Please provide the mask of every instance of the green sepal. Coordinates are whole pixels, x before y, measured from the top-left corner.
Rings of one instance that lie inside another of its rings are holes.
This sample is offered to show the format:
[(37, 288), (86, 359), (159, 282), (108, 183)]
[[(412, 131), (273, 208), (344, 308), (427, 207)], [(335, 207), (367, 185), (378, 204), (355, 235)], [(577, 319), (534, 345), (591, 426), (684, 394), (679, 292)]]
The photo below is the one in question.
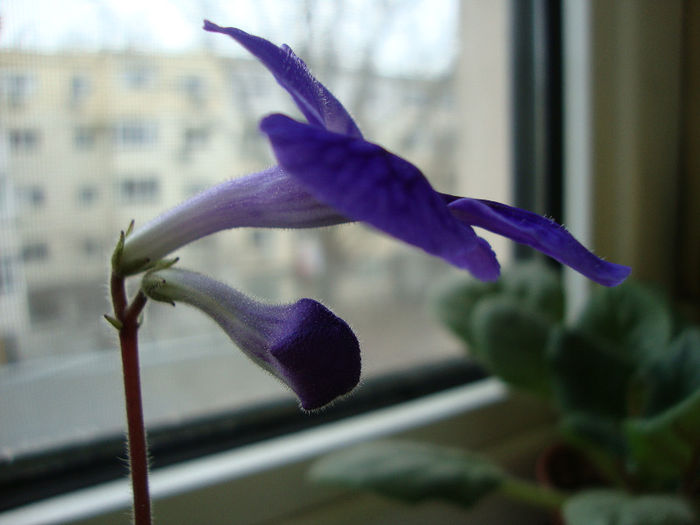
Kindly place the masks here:
[(117, 319), (107, 314), (104, 314), (104, 318), (117, 330), (119, 331), (123, 328), (123, 324)]
[(370, 490), (387, 497), (411, 503), (427, 500), (441, 499), (469, 508), (484, 496), (499, 488), (505, 479), (504, 473), (496, 466), (481, 458), (456, 449), (440, 447), (428, 444), (397, 440), (393, 441), (382, 441), (356, 446), (328, 456), (315, 463), (310, 470), (310, 478), (314, 481), (346, 488)]

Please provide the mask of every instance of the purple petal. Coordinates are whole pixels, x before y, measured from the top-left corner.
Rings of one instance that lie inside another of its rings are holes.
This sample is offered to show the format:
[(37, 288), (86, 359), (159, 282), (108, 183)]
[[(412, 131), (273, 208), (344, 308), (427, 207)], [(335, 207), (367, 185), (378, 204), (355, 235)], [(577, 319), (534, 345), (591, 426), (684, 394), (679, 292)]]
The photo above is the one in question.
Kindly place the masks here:
[(349, 326), (320, 303), (305, 298), (288, 305), (272, 305), (255, 301), (234, 289), (201, 274), (184, 270), (171, 268), (147, 273), (142, 280), (142, 289), (152, 299), (168, 302), (183, 302), (199, 309), (213, 319), (248, 357), (286, 383), (298, 396), (304, 409), (309, 410), (320, 408), (353, 389), (359, 381), (361, 366), (359, 343)]
[(448, 206), (453, 215), (468, 225), (480, 227), (534, 248), (579, 272), (597, 283), (607, 286), (614, 286), (621, 283), (629, 274), (631, 270), (629, 267), (604, 261), (593, 254), (582, 245), (562, 226), (551, 220), (528, 211), (512, 207), (497, 202), (475, 199), (463, 198), (451, 202)]
[(458, 267), (467, 269), (481, 280), (495, 280), (499, 273), (499, 265), (488, 243), (477, 236), (472, 229), (461, 224), (450, 213), (443, 199), (415, 166), (378, 146), (363, 140), (331, 132), (295, 121), (283, 115), (271, 115), (262, 120), (261, 129), (269, 137), (278, 160), (285, 171), (299, 180), (315, 198), (328, 204), (349, 218), (366, 222), (386, 233), (444, 259)]
[(219, 231), (236, 227), (289, 228), (310, 228), (350, 222), (334, 210), (311, 196), (297, 180), (284, 173), (282, 169), (277, 166), (264, 171), (224, 182), (212, 187), (171, 209), (137, 229), (127, 237), (118, 270), (127, 275), (141, 271), (146, 264), (157, 261), (180, 247), (205, 236)]
[(279, 47), (264, 39), (247, 33), (237, 28), (224, 28), (205, 20), (204, 30), (229, 35), (263, 63), (274, 76), (280, 85), (289, 92), (295, 102), (309, 123), (325, 128), (338, 133), (361, 137), (361, 132), (350, 115), (332, 93), (314, 78), (303, 61), (286, 45)]

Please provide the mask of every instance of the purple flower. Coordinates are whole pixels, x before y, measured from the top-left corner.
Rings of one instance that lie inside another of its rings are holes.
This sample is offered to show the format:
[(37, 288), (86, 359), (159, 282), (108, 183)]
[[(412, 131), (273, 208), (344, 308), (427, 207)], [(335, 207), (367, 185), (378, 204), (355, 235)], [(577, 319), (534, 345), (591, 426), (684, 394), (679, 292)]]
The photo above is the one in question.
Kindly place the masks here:
[(472, 226), (481, 227), (537, 249), (602, 284), (610, 286), (621, 283), (631, 271), (628, 267), (606, 262), (592, 254), (558, 224), (531, 212), (488, 201), (450, 196), (435, 191), (420, 170), (407, 161), (364, 139), (353, 119), (334, 95), (312, 76), (303, 61), (286, 45), (279, 47), (266, 40), (234, 28), (223, 28), (205, 20), (204, 30), (228, 34), (262, 62), (297, 104), (308, 123), (298, 122), (276, 113), (261, 120), (261, 130), (268, 136), (279, 164), (269, 170), (221, 184), (186, 202), (136, 231), (127, 238), (118, 272), (135, 273), (188, 242), (222, 229), (245, 226), (274, 227), (311, 227), (360, 221), (469, 271), (481, 280), (495, 280), (501, 271), (490, 245), (476, 234)]
[(233, 28), (223, 28), (205, 20), (204, 30), (227, 34), (248, 50), (268, 68), (282, 87), (288, 91), (309, 123), (300, 123), (277, 113), (262, 120), (261, 129), (268, 137), (278, 161), (285, 174), (296, 179), (314, 198), (338, 211), (343, 216), (367, 223), (384, 232), (469, 271), (481, 280), (495, 280), (499, 274), (499, 265), (488, 243), (476, 235), (471, 226), (477, 226), (530, 246), (571, 267), (598, 283), (610, 286), (623, 282), (631, 268), (603, 261), (587, 250), (561, 226), (536, 214), (494, 202), (448, 196), (435, 191), (420, 170), (407, 161), (364, 139), (359, 129), (343, 106), (326, 88), (311, 75), (303, 61), (286, 45), (279, 47), (266, 40)]
[(302, 299), (290, 305), (272, 305), (258, 302), (227, 286), (203, 275), (185, 270), (169, 268), (146, 273), (142, 281), (142, 290), (152, 299), (172, 303), (183, 302), (196, 307), (213, 319), (250, 359), (280, 379), (296, 393), (304, 410), (318, 409), (352, 390), (359, 382), (361, 365), (359, 343), (349, 326), (320, 303), (310, 299)]

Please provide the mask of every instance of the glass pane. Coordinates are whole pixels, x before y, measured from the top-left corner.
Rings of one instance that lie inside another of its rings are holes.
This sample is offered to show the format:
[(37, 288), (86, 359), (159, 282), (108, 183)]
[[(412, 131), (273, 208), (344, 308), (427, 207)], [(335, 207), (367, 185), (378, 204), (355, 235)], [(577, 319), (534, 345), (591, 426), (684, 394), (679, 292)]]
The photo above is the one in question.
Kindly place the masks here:
[[(101, 317), (111, 310), (107, 298), (108, 259), (119, 233), (133, 218), (137, 225), (214, 183), (263, 169), (274, 163), (267, 144), (256, 128), (260, 118), (271, 111), (300, 115), (269, 73), (227, 37), (202, 32), (201, 18), (236, 26), (279, 43), (287, 42), (349, 109), (368, 138), (416, 163), (439, 190), (502, 200), (507, 197), (505, 2), (467, 2), (470, 13), (461, 12), (458, 0), (325, 2), (319, 1), (170, 2), (7, 0), (1, 5), (2, 35), (0, 46), (0, 397), (0, 459), (9, 459), (68, 444), (83, 443), (124, 431), (122, 391), (116, 335)], [(319, 230), (291, 231), (241, 229), (210, 236), (178, 252), (181, 266), (207, 274), (266, 301), (289, 302), (304, 296), (320, 300), (350, 323), (363, 347), (364, 377), (416, 367), (463, 351), (430, 315), (429, 300), (435, 285), (458, 273), (443, 263), (359, 224)], [(292, 394), (247, 360), (209, 319), (185, 306), (172, 307), (149, 303), (141, 333), (145, 411), (149, 425), (170, 424)], [(460, 41), (460, 18), (469, 25)]]

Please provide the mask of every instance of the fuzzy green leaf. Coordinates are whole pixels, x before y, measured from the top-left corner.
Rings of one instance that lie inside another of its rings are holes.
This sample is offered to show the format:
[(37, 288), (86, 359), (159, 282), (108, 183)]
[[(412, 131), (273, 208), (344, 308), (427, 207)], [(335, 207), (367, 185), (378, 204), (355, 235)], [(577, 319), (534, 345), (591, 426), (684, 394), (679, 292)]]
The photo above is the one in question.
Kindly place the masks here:
[(666, 352), (649, 362), (640, 373), (639, 381), (645, 385), (646, 395), (645, 412), (649, 415), (655, 415), (681, 402), (700, 388), (700, 328), (689, 328), (676, 337)]
[(561, 329), (554, 335), (550, 348), (549, 358), (554, 371), (553, 380), (553, 387), (562, 410), (567, 413), (583, 413), (604, 418), (621, 419), (627, 415), (628, 389), (635, 366), (626, 360), (615, 349), (580, 332), (573, 330)]
[(474, 344), (470, 320), (476, 304), (484, 297), (495, 295), (500, 285), (496, 283), (486, 283), (472, 279), (450, 284), (447, 290), (439, 294), (435, 304), (436, 314), (440, 321), (471, 348)]
[(590, 490), (578, 494), (572, 497), (566, 502), (563, 512), (566, 525), (692, 525), (696, 522), (691, 508), (684, 500), (668, 495), (647, 495), (636, 497), (617, 491), (607, 490)]
[(625, 431), (635, 465), (642, 473), (654, 478), (673, 481), (678, 479), (686, 473), (694, 456), (700, 449), (700, 387), (690, 396), (671, 408), (652, 418), (635, 418), (626, 422)]
[(350, 448), (326, 457), (314, 464), (310, 472), (311, 480), (353, 489), (371, 490), (384, 496), (412, 503), (432, 499), (446, 500), (467, 507), (472, 505), (482, 497), (499, 487), (503, 481), (503, 472), (485, 460), (459, 450), (406, 441), (380, 441)]
[(564, 319), (565, 302), (563, 286), (559, 274), (541, 262), (534, 260), (529, 262), (517, 264), (504, 273), (501, 279), (502, 294), (515, 300), (520, 305), (530, 311), (541, 315), (551, 322), (560, 322)]
[(638, 364), (663, 352), (671, 336), (673, 325), (672, 315), (665, 301), (646, 288), (632, 283), (625, 283), (617, 287), (600, 289), (591, 298), (576, 325), (578, 329), (592, 338), (597, 339), (615, 349), (623, 359)]
[(471, 329), (474, 339), (474, 344), (486, 367), (493, 373), (514, 386), (544, 396), (549, 396), (551, 392), (550, 369), (547, 359), (547, 349), (552, 325), (540, 315), (524, 308), (511, 300), (501, 297), (494, 297), (481, 300), (474, 310), (471, 321)]

